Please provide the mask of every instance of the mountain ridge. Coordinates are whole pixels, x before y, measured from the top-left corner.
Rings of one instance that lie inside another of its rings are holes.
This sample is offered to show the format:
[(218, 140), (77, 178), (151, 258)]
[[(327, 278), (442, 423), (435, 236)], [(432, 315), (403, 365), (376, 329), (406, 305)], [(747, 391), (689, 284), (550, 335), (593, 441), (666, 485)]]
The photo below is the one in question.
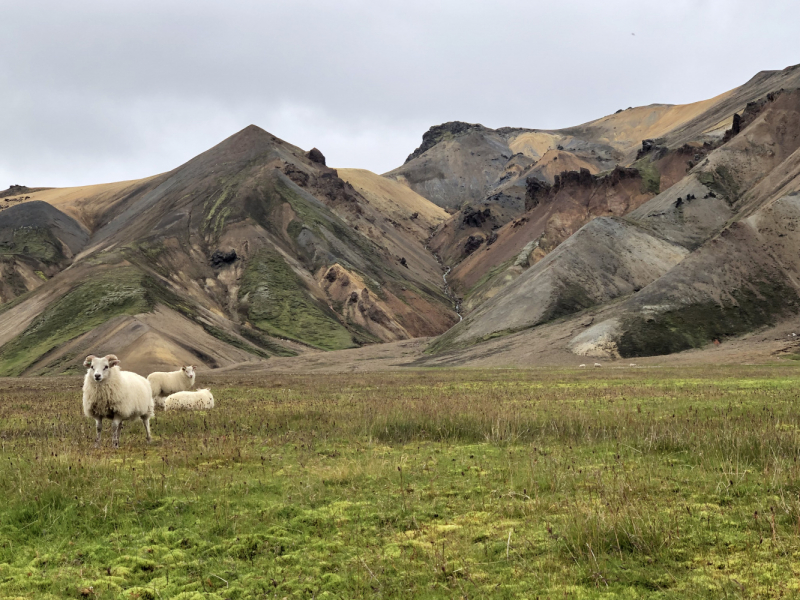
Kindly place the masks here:
[(318, 149), (306, 151), (252, 124), (171, 171), (138, 180), (65, 189), (16, 186), (0, 194), (0, 375), (74, 373), (82, 353), (113, 351), (141, 372), (192, 361), (206, 368), (269, 364), (271, 357), (321, 353), (418, 338), (434, 338), (417, 364), (456, 364), (484, 346), (501, 359), (500, 339), (548, 339), (554, 351), (610, 359), (680, 351), (734, 338), (800, 315), (800, 242), (795, 224), (800, 228), (800, 66), (759, 73), (744, 84), (710, 99), (686, 105), (654, 105), (632, 108), (566, 129), (490, 128), (457, 120), (431, 127), (403, 165), (381, 176), (361, 169), (332, 169)]

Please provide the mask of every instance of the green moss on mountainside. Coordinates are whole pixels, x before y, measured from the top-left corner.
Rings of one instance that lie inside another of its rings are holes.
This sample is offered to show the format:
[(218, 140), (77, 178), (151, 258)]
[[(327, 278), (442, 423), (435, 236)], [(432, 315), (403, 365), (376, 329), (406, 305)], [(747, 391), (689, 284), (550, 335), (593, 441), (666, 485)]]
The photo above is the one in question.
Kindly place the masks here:
[(65, 258), (61, 248), (61, 243), (49, 229), (38, 227), (21, 227), (13, 231), (12, 239), (0, 244), (0, 255), (12, 255), (21, 256), (31, 259), (35, 259), (47, 264), (56, 263)]
[(52, 350), (102, 324), (113, 317), (125, 314), (136, 314), (153, 310), (154, 300), (144, 285), (145, 274), (134, 268), (123, 268), (112, 270), (84, 281), (61, 298), (47, 307), (23, 332), (0, 349), (0, 376), (13, 376), (21, 374), (25, 369)]
[(712, 301), (693, 304), (650, 317), (636, 315), (623, 320), (622, 328), (624, 332), (618, 344), (618, 350), (623, 358), (642, 356), (664, 355), (704, 346), (714, 340), (722, 340), (752, 331), (762, 326), (774, 325), (778, 317), (799, 312), (800, 299), (794, 289), (781, 281), (753, 281), (749, 286), (740, 288), (732, 293), (733, 301), (721, 304)]
[(351, 333), (337, 320), (333, 312), (310, 296), (303, 283), (277, 251), (264, 248), (258, 251), (248, 263), (243, 276), (239, 297), (250, 321), (258, 328), (270, 335), (292, 339), (320, 348), (330, 350), (355, 347)]
[(656, 195), (660, 193), (660, 184), (661, 176), (659, 171), (649, 157), (644, 157), (635, 162), (631, 165), (638, 170), (642, 178), (642, 190), (646, 192), (650, 192)]

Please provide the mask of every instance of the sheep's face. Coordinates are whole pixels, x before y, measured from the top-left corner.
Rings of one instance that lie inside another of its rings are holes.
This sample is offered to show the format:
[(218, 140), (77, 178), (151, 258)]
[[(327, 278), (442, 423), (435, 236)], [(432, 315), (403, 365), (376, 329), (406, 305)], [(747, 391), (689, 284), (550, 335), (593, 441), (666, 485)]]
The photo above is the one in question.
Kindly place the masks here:
[(88, 370), (87, 374), (98, 383), (108, 378), (112, 368), (120, 364), (119, 359), (114, 355), (108, 355), (104, 357), (97, 357), (90, 355), (84, 360), (84, 365)]
[(193, 366), (183, 366), (182, 369), (187, 377), (191, 379), (194, 379), (195, 375), (195, 367)]

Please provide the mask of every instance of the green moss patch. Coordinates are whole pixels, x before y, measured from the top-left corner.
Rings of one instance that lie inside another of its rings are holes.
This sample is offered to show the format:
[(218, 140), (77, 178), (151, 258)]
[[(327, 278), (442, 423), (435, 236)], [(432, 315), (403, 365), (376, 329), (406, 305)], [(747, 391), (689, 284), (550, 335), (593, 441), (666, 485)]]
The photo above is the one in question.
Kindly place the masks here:
[(40, 227), (22, 227), (13, 231), (11, 240), (0, 244), (0, 255), (15, 255), (38, 260), (47, 264), (54, 264), (66, 258), (61, 249), (61, 243), (49, 229)]
[(740, 186), (729, 169), (723, 165), (719, 165), (712, 171), (705, 171), (698, 174), (698, 180), (704, 185), (726, 199), (729, 204), (732, 204), (738, 200), (740, 192)]
[(544, 316), (541, 321), (543, 323), (555, 320), (565, 316), (571, 315), (596, 305), (596, 301), (592, 299), (580, 285), (573, 283), (567, 283), (559, 293), (555, 302)]
[(711, 302), (697, 303), (647, 318), (639, 315), (625, 319), (622, 323), (623, 334), (618, 344), (618, 350), (623, 357), (664, 355), (693, 348), (699, 348), (715, 340), (721, 340), (746, 333), (762, 326), (774, 325), (778, 318), (798, 311), (798, 296), (794, 289), (779, 281), (760, 281), (732, 292), (733, 301), (722, 304)]
[(135, 314), (152, 310), (155, 301), (147, 293), (143, 284), (144, 274), (136, 268), (120, 268), (89, 277), (61, 298), (47, 307), (23, 332), (0, 349), (0, 376), (18, 375), (42, 356), (118, 315)]
[(337, 320), (332, 310), (322, 306), (311, 296), (302, 282), (277, 251), (264, 248), (258, 251), (248, 264), (243, 275), (239, 298), (246, 307), (247, 317), (258, 328), (272, 336), (288, 338), (328, 350), (347, 348), (355, 346), (351, 333)]
[(642, 178), (642, 191), (648, 192), (658, 195), (660, 192), (660, 182), (661, 176), (659, 171), (649, 157), (645, 157), (633, 163), (632, 167), (638, 170)]

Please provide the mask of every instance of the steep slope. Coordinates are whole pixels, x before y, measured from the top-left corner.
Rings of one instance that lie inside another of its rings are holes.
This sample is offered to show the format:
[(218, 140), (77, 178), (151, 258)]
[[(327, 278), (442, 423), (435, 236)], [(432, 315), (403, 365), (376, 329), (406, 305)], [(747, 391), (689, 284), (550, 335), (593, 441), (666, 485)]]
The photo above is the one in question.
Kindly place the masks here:
[[(405, 165), (385, 174), (409, 185), (424, 196), (436, 188), (436, 203), (462, 207), (435, 235), (430, 245), (452, 269), (449, 282), (465, 298), (464, 309), (468, 312), (517, 277), (535, 245), (534, 262), (591, 219), (611, 214), (621, 216), (677, 183), (721, 143), (725, 130), (743, 126), (734, 122), (734, 115), (769, 92), (800, 85), (800, 67), (792, 67), (779, 71), (761, 72), (745, 84), (711, 99), (686, 105), (655, 105), (627, 109), (575, 127), (552, 131), (503, 128), (496, 130), (463, 123), (450, 123), (431, 128), (423, 137), (423, 144), (410, 156)], [(642, 182), (635, 194), (629, 189), (603, 203), (588, 199), (585, 192), (576, 193), (579, 201), (562, 206), (557, 201), (544, 216), (542, 208), (532, 213), (528, 191), (539, 183), (551, 185), (557, 180), (581, 179), (581, 172), (604, 177), (617, 165), (637, 169)], [(703, 221), (709, 220), (709, 229), (695, 233), (692, 243), (699, 244), (733, 214), (722, 207), (705, 203)], [(477, 168), (487, 181), (480, 199), (475, 185), (467, 195), (455, 182), (467, 181), (472, 168)], [(687, 183), (668, 202), (704, 188)], [(470, 148), (462, 148), (458, 141), (471, 135)], [(481, 164), (476, 163), (476, 140), (480, 140)], [(546, 233), (547, 244), (541, 244), (539, 238)]]
[(529, 267), (534, 265), (591, 220), (600, 216), (622, 217), (654, 196), (637, 170), (618, 167), (603, 176), (593, 176), (585, 170), (579, 173), (567, 172), (557, 177), (554, 185), (538, 184), (529, 186), (526, 202), (529, 209), (523, 216), (505, 225), (491, 234), (493, 242), (485, 245), (460, 262), (452, 271), (451, 278), (454, 287), (465, 294), (464, 309), (469, 312), (489, 298)]
[(13, 206), (0, 212), (0, 304), (11, 300), (19, 295), (37, 288), (53, 275), (68, 265), (76, 254), (83, 248), (88, 239), (88, 232), (75, 220), (45, 202), (37, 201), (28, 201)]
[(156, 176), (143, 179), (94, 185), (65, 188), (49, 188), (33, 190), (25, 194), (24, 201), (42, 201), (47, 203), (70, 216), (84, 226), (88, 231), (92, 232), (108, 219), (107, 214), (111, 214), (119, 203), (123, 202), (128, 198), (134, 196), (153, 183), (160, 176)]
[(399, 181), (439, 206), (457, 210), (465, 202), (477, 202), (483, 199), (490, 188), (499, 178), (507, 162), (513, 154), (502, 134), (481, 125), (458, 122), (450, 122), (432, 128), (423, 135), (423, 144), (409, 156), (405, 165), (384, 175)]
[[(794, 195), (800, 188), (800, 91), (770, 93), (758, 102), (751, 103), (737, 119), (741, 130), (727, 133), (724, 144), (709, 153), (682, 180), (627, 215), (612, 234), (607, 219), (596, 218), (477, 309), (438, 341), (435, 350), (450, 349), (538, 325), (626, 296), (632, 296), (607, 312), (605, 320), (574, 339), (570, 346), (575, 352), (591, 355), (632, 356), (671, 352), (752, 330), (798, 311), (795, 265), (800, 242), (793, 233), (797, 224)], [(641, 261), (648, 269), (632, 269), (630, 260)], [(598, 244), (597, 239), (609, 240), (607, 249)]]

